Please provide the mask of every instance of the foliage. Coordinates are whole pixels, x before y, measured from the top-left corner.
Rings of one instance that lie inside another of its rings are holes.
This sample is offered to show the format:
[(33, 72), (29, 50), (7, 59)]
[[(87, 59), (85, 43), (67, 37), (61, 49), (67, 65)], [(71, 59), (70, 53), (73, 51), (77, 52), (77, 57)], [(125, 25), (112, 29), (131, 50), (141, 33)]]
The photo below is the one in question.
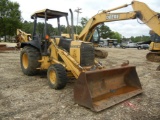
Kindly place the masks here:
[(80, 22), (82, 27), (83, 29), (88, 21), (88, 19), (83, 17), (81, 18), (81, 22)]
[(25, 31), (27, 33), (31, 33), (29, 34), (33, 33), (33, 22), (24, 21), (22, 24), (22, 29), (21, 27), (22, 31)]
[(17, 2), (12, 2), (8, 0), (1, 0), (0, 3), (0, 11), (1, 15), (0, 22), (0, 36), (5, 36), (5, 41), (6, 39), (6, 35), (12, 36), (16, 34), (16, 30), (17, 28), (21, 28), (21, 13), (19, 9), (20, 6), (19, 5)]
[[(33, 22), (24, 21), (22, 24), (22, 31), (26, 31), (24, 32), (31, 34), (33, 33), (33, 29), (34, 25)], [(40, 22), (38, 22), (37, 25), (36, 30), (36, 34), (42, 36), (40, 37), (44, 37), (44, 23)], [(47, 24), (47, 29), (48, 27), (47, 32), (50, 36), (51, 35), (54, 33), (54, 29), (51, 24)]]
[(112, 36), (110, 38), (119, 40), (118, 41), (119, 44), (121, 39), (122, 39), (122, 35), (120, 33), (116, 32), (114, 32)]
[(132, 43), (133, 42), (140, 42), (149, 41), (150, 40), (150, 36), (146, 36), (142, 35), (144, 36), (137, 36), (135, 37), (131, 36)]
[(99, 27), (100, 35), (103, 39), (110, 38), (111, 38), (112, 35), (113, 37), (114, 32), (111, 31), (109, 27), (104, 24), (103, 24)]

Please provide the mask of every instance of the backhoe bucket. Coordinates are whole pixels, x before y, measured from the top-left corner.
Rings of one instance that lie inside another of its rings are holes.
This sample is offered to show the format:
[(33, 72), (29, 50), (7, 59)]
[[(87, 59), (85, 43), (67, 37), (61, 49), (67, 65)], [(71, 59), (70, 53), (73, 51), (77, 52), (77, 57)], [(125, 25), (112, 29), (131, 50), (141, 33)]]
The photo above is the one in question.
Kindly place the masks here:
[(75, 84), (74, 91), (74, 96), (75, 102), (92, 110), (97, 112), (107, 108), (121, 102), (138, 94), (142, 93), (142, 89), (141, 84), (136, 71), (135, 66), (126, 66), (128, 67), (123, 67), (111, 69), (100, 70), (92, 71), (82, 72), (79, 77)]

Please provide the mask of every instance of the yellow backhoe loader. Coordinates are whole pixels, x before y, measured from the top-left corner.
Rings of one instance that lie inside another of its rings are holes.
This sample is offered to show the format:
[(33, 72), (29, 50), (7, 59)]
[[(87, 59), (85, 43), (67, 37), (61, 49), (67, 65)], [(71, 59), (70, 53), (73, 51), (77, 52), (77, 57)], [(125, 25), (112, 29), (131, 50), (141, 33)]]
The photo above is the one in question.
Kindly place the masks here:
[[(74, 90), (74, 98), (75, 102), (90, 109), (94, 111), (100, 111), (121, 102), (138, 94), (142, 93), (142, 89), (140, 81), (136, 71), (136, 67), (128, 65), (122, 66), (116, 68), (108, 69), (104, 68), (101, 64), (94, 59), (94, 47), (93, 43), (97, 43), (99, 39), (99, 36), (96, 31), (96, 26), (104, 21), (113, 21), (119, 19), (119, 20), (136, 18), (137, 17), (143, 21), (149, 21), (145, 17), (143, 12), (150, 12), (150, 9), (143, 3), (137, 1), (133, 1), (132, 5), (135, 11), (127, 13), (109, 13), (111, 11), (128, 6), (129, 5), (124, 5), (114, 9), (110, 10), (103, 11), (102, 13), (96, 15), (93, 19), (89, 21), (79, 37), (80, 40), (74, 40), (74, 36), (73, 27), (69, 35), (70, 39), (65, 38), (61, 36), (60, 23), (60, 18), (65, 16), (68, 27), (69, 26), (68, 17), (68, 13), (47, 9), (35, 12), (31, 17), (34, 21), (34, 28), (32, 36), (32, 40), (28, 42), (22, 42), (21, 45), (22, 50), (20, 57), (21, 68), (23, 73), (29, 76), (37, 74), (41, 70), (47, 70), (47, 78), (50, 86), (54, 89), (61, 89), (65, 87), (67, 83), (68, 78), (73, 77), (77, 79), (75, 83)], [(59, 32), (59, 36), (50, 36), (47, 32), (47, 22), (51, 19), (57, 19), (58, 28)], [(45, 23), (44, 30), (45, 35), (42, 41), (36, 33), (37, 18), (43, 19)], [(146, 24), (154, 30), (155, 25), (149, 25), (150, 21)], [(73, 18), (72, 20), (72, 26), (73, 24)]]
[[(74, 96), (75, 102), (91, 109), (94, 111), (99, 111), (109, 107), (127, 99), (138, 94), (142, 93), (142, 88), (136, 71), (135, 66), (125, 66), (117, 68), (110, 69), (106, 69), (94, 59), (94, 50), (93, 43), (89, 42), (85, 42), (80, 40), (73, 40), (65, 39), (61, 36), (57, 36), (50, 38), (47, 33), (47, 24), (45, 24), (45, 39), (41, 40), (36, 34), (36, 30), (37, 18), (44, 18), (45, 23), (53, 18), (57, 18), (58, 27), (60, 24), (60, 18), (63, 16), (67, 18), (68, 13), (67, 13), (45, 9), (46, 10), (39, 11), (33, 14), (32, 17), (34, 20), (34, 31), (32, 36), (32, 40), (28, 42), (21, 43), (21, 48), (23, 48), (20, 56), (21, 68), (24, 74), (29, 75), (34, 75), (40, 70), (47, 70), (47, 77), (50, 87), (56, 89), (60, 89), (64, 88), (67, 83), (67, 79), (73, 75), (77, 80), (75, 84), (74, 91)], [(73, 34), (70, 35), (73, 37)]]
[(27, 42), (31, 40), (31, 34), (29, 34), (25, 32), (20, 29), (17, 29), (17, 34), (15, 38), (16, 38), (16, 40), (17, 46), (15, 47), (20, 48), (20, 44), (23, 42)]
[[(149, 49), (150, 51), (151, 52), (147, 53), (146, 57), (147, 59), (148, 60), (152, 62), (159, 62), (160, 63), (160, 36), (158, 34), (151, 30), (150, 33), (151, 37), (151, 41)], [(160, 65), (157, 67), (157, 70), (160, 70)], [(159, 17), (160, 19), (160, 14)]]

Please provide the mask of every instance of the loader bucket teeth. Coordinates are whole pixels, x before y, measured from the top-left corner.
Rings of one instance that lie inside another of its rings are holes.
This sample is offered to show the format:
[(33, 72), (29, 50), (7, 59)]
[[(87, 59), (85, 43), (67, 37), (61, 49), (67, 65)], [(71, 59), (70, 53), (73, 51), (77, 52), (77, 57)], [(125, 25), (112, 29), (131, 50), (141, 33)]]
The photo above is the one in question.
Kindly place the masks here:
[(92, 71), (82, 72), (79, 77), (75, 84), (74, 91), (74, 98), (75, 102), (92, 110), (97, 112), (112, 106), (123, 101), (136, 95), (142, 93), (142, 89), (141, 84), (136, 71), (135, 66), (127, 66), (125, 67), (116, 68), (112, 69), (100, 70)]

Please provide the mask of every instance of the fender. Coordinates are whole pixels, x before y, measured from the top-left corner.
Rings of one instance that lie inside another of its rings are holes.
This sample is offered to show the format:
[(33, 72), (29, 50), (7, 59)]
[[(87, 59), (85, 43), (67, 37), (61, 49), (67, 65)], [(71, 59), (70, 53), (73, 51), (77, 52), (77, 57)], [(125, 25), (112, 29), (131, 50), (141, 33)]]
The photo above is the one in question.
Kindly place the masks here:
[(38, 49), (39, 50), (41, 50), (41, 46), (40, 41), (36, 35), (34, 38), (35, 39), (28, 42), (22, 42), (20, 47), (22, 48), (28, 45), (32, 46)]

